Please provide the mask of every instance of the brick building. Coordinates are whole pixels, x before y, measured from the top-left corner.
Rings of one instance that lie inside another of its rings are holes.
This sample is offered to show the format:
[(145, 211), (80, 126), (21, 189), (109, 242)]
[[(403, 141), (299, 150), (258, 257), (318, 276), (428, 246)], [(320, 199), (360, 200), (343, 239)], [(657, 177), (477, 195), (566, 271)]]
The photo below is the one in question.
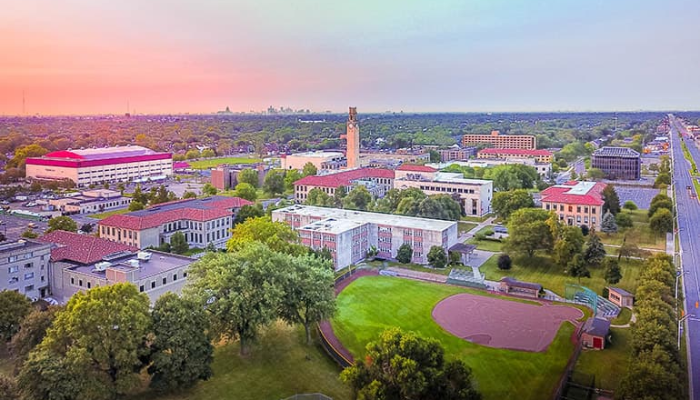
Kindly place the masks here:
[(553, 153), (546, 150), (507, 148), (487, 148), (479, 151), (476, 158), (483, 159), (495, 159), (524, 158), (531, 158), (536, 160), (536, 162), (543, 163), (550, 163), (553, 159)]
[(348, 170), (320, 175), (315, 175), (307, 176), (299, 180), (294, 183), (295, 191), (294, 189), (295, 200), (301, 204), (308, 198), (308, 192), (315, 188), (320, 189), (330, 196), (334, 196), (336, 191), (340, 186), (345, 187), (349, 192), (355, 185), (364, 185), (375, 197), (383, 197), (386, 192), (392, 188), (395, 174), (393, 170), (377, 168), (362, 168), (360, 169)]
[(264, 164), (248, 165), (250, 164), (243, 164), (241, 165), (219, 165), (211, 170), (211, 184), (216, 188), (223, 191), (233, 189), (238, 183), (238, 174), (245, 169), (252, 169), (258, 172), (258, 187), (262, 187), (263, 182), (268, 170)]
[(593, 152), (591, 160), (591, 167), (602, 170), (606, 178), (611, 179), (636, 180), (640, 179), (641, 173), (641, 162), (640, 153), (632, 149), (624, 147), (603, 147)]
[(497, 131), (492, 131), (491, 134), (467, 134), (462, 137), (462, 146), (464, 147), (485, 145), (486, 147), (501, 148), (529, 149), (533, 150), (536, 149), (536, 137), (532, 135), (502, 135)]
[(570, 181), (560, 185), (550, 186), (541, 192), (541, 198), (542, 208), (553, 211), (558, 216), (560, 221), (570, 226), (577, 226), (586, 225), (591, 228), (600, 229), (603, 214), (602, 209), (604, 202), (602, 198), (602, 192), (606, 185), (601, 182), (586, 182)]

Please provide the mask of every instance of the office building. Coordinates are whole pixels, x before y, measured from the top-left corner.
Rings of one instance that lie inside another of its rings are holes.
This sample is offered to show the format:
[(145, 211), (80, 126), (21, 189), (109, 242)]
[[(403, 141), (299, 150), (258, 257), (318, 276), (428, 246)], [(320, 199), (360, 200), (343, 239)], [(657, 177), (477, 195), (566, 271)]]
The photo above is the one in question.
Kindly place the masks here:
[(511, 148), (487, 148), (479, 151), (476, 158), (483, 159), (503, 159), (518, 158), (516, 159), (529, 158), (533, 159), (539, 163), (551, 163), (553, 159), (553, 153), (546, 150), (539, 150)]
[(560, 185), (550, 186), (541, 192), (541, 200), (542, 208), (553, 211), (558, 217), (561, 222), (571, 226), (577, 226), (586, 225), (599, 231), (602, 220), (602, 210), (604, 202), (602, 198), (602, 192), (607, 184), (600, 182), (586, 182), (570, 181)]
[(477, 147), (466, 147), (464, 148), (455, 148), (443, 149), (437, 150), (440, 155), (441, 162), (456, 161), (461, 161), (466, 160), (477, 155)]
[(20, 240), (0, 243), (0, 291), (7, 290), (16, 291), (34, 300), (47, 296), (49, 292), (49, 265), (51, 246), (37, 241), (21, 239)]
[(632, 149), (625, 147), (602, 147), (593, 153), (591, 159), (591, 167), (600, 169), (604, 174), (607, 179), (638, 180), (641, 176), (641, 162), (640, 153)]
[(132, 201), (131, 197), (122, 196), (121, 192), (117, 191), (102, 189), (97, 189), (93, 190), (86, 190), (77, 195), (56, 199), (51, 199), (48, 201), (50, 206), (64, 215), (95, 213), (99, 213), (116, 209), (126, 208)]
[(295, 191), (295, 201), (302, 203), (306, 201), (309, 191), (316, 188), (320, 189), (330, 196), (334, 196), (337, 189), (342, 186), (348, 191), (359, 184), (365, 186), (372, 195), (376, 197), (383, 197), (385, 193), (393, 187), (394, 175), (394, 171), (388, 169), (372, 168), (361, 168), (363, 169), (346, 170), (333, 173), (311, 176), (307, 176), (299, 180), (294, 183)]
[(219, 165), (211, 170), (211, 184), (216, 188), (223, 191), (234, 189), (238, 183), (238, 174), (245, 169), (252, 169), (256, 171), (258, 175), (258, 187), (262, 187), (266, 175), (269, 169), (263, 164), (249, 165), (251, 164), (241, 164), (237, 165)]
[(462, 137), (462, 147), (477, 146), (483, 146), (495, 148), (504, 148), (527, 149), (533, 150), (536, 149), (536, 137), (532, 135), (502, 135), (497, 131), (492, 131), (491, 134), (467, 134)]

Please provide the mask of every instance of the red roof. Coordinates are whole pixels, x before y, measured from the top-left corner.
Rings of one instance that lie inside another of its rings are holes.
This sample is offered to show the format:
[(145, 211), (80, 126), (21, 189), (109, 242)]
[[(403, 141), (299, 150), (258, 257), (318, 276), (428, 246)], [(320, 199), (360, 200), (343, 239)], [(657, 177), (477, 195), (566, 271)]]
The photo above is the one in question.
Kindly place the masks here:
[(115, 158), (87, 160), (75, 159), (27, 158), (25, 163), (28, 165), (41, 165), (72, 168), (89, 167), (139, 162), (159, 160), (165, 160), (172, 159), (172, 154), (168, 153), (156, 153), (156, 154), (133, 156)]
[(552, 156), (553, 154), (548, 151), (543, 149), (537, 150), (521, 149), (501, 148), (485, 148), (478, 152), (482, 154), (502, 155), (501, 154), (516, 156)]
[(558, 185), (547, 188), (541, 192), (541, 202), (570, 204), (577, 205), (602, 206), (604, 202), (602, 198), (602, 192), (606, 185), (601, 182), (597, 182), (586, 194), (576, 194), (570, 193), (571, 189), (581, 182), (569, 181), (562, 185)]
[(374, 168), (362, 168), (325, 175), (313, 175), (307, 176), (295, 182), (295, 185), (303, 185), (312, 186), (331, 187), (336, 188), (342, 186), (350, 186), (353, 181), (359, 180), (365, 178), (379, 178), (394, 179), (395, 177), (394, 171), (388, 169)]
[(402, 164), (397, 170), (403, 171), (420, 172), (436, 172), (438, 171), (434, 168), (428, 166), (411, 164)]
[(252, 202), (236, 197), (215, 196), (207, 199), (192, 199), (180, 200), (156, 205), (143, 210), (121, 215), (113, 215), (102, 220), (98, 224), (102, 226), (107, 226), (133, 230), (142, 230), (157, 227), (167, 223), (183, 220), (202, 222), (224, 217), (231, 216), (231, 209), (238, 209), (245, 205), (252, 205)]
[(66, 260), (85, 264), (89, 264), (97, 262), (107, 255), (125, 251), (136, 252), (138, 248), (115, 242), (89, 235), (63, 231), (55, 231), (38, 238), (41, 242), (57, 244), (51, 251), (51, 261), (58, 261)]

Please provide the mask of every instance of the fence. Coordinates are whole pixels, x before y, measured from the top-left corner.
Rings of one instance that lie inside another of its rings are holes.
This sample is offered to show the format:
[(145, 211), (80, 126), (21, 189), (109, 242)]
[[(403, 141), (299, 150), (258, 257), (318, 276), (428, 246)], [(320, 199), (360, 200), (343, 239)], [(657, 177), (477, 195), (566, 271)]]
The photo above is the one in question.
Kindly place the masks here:
[(336, 361), (342, 368), (346, 368), (352, 365), (352, 362), (346, 358), (339, 352), (335, 348), (326, 337), (323, 331), (320, 327), (320, 325), (318, 325), (319, 336), (321, 345), (328, 355)]
[(578, 328), (575, 334), (575, 348), (574, 352), (569, 359), (566, 366), (565, 371), (561, 378), (552, 398), (556, 400), (565, 399), (566, 392), (575, 366), (579, 356), (582, 350), (582, 346), (580, 341), (580, 337), (582, 333), (582, 329)]

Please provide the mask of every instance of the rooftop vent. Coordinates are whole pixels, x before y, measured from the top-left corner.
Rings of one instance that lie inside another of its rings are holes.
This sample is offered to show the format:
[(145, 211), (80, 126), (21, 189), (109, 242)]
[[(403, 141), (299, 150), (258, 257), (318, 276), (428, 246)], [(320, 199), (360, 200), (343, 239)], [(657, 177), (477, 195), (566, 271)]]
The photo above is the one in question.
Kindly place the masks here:
[(140, 267), (140, 263), (139, 259), (131, 259), (127, 261), (127, 264), (131, 266), (131, 267), (138, 268)]
[(113, 264), (109, 263), (111, 262), (100, 262), (94, 265), (94, 271), (104, 271)]
[(137, 255), (137, 259), (141, 261), (147, 262), (148, 261), (151, 259), (152, 253), (144, 251), (139, 251)]

